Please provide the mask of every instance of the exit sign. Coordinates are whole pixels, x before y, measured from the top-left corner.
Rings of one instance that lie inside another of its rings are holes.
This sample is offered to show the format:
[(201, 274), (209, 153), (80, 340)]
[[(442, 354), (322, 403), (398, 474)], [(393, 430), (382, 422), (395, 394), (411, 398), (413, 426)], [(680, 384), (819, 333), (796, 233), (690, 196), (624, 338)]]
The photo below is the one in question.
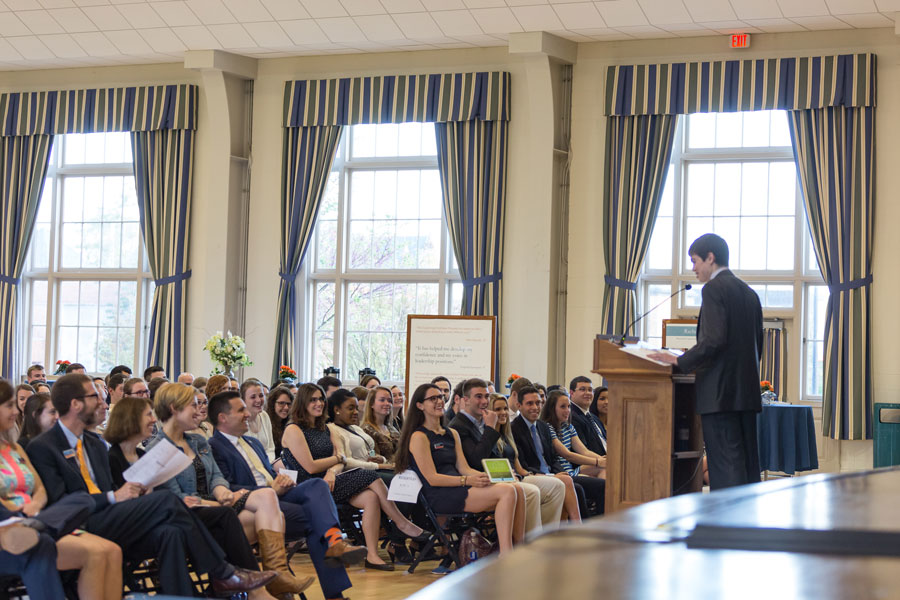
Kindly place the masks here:
[(746, 34), (731, 34), (731, 48), (739, 49), (750, 48), (750, 35), (745, 33)]

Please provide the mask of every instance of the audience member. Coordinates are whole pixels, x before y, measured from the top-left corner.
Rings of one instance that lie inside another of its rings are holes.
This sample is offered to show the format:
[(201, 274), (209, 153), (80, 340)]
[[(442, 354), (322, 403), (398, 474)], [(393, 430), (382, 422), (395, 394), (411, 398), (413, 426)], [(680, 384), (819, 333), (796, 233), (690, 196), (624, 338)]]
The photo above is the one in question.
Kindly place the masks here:
[(335, 390), (342, 387), (342, 383), (341, 380), (333, 376), (325, 376), (317, 380), (316, 384), (323, 388), (326, 398), (330, 396)]
[(25, 448), (30, 440), (53, 427), (56, 423), (58, 419), (58, 414), (51, 401), (50, 395), (46, 393), (36, 393), (26, 401), (24, 409), (25, 419), (18, 440), (19, 445)]
[(216, 461), (225, 477), (234, 489), (273, 489), (279, 498), (279, 505), (284, 515), (286, 534), (292, 538), (305, 537), (311, 559), (318, 575), (325, 598), (343, 598), (342, 592), (351, 586), (344, 566), (362, 561), (367, 553), (365, 548), (349, 545), (343, 540), (336, 508), (327, 484), (322, 479), (311, 479), (295, 485), (292, 479), (284, 474), (276, 474), (260, 442), (255, 438), (246, 435), (248, 414), (246, 406), (239, 393), (228, 390), (219, 393), (210, 399), (210, 417), (217, 430), (209, 442)]
[(440, 375), (432, 379), (431, 384), (437, 386), (439, 390), (440, 390), (444, 400), (444, 407), (447, 423), (455, 416), (455, 409), (453, 405), (453, 399), (451, 395), (452, 385), (447, 377)]
[(572, 379), (569, 385), (571, 408), (571, 424), (574, 428), (579, 438), (586, 448), (595, 454), (601, 456), (606, 456), (605, 428), (591, 414), (590, 410), (594, 394), (591, 380), (585, 376), (579, 376)]
[(107, 382), (107, 386), (109, 394), (109, 402), (111, 411), (119, 400), (125, 397), (125, 383), (129, 377), (126, 373), (119, 372), (108, 377)]
[(336, 445), (326, 426), (324, 392), (319, 386), (312, 384), (302, 384), (298, 390), (296, 398), (291, 410), (291, 423), (286, 427), (283, 439), (283, 460), (286, 468), (298, 471), (298, 477), (303, 480), (321, 476), (329, 486), (336, 503), (349, 503), (363, 510), (362, 527), (368, 552), (365, 563), (366, 567), (380, 570), (393, 570), (393, 565), (386, 565), (377, 552), (381, 514), (382, 510), (399, 529), (418, 542), (425, 542), (429, 536), (402, 515), (395, 504), (387, 499), (387, 487), (374, 471), (355, 469), (341, 473), (348, 458), (335, 451)]
[(83, 600), (111, 600), (122, 596), (122, 556), (120, 548), (112, 542), (88, 533), (76, 536), (69, 534), (87, 519), (93, 502), (84, 492), (73, 496), (47, 509), (48, 497), (42, 481), (25, 451), (12, 439), (17, 409), (13, 388), (8, 382), (0, 379), (0, 505), (6, 511), (11, 511), (24, 518), (40, 517), (41, 522), (56, 530), (50, 536), (56, 539), (57, 557), (55, 567), (48, 570), (50, 577), (58, 578), (56, 570), (80, 570), (78, 581), (78, 596)]
[(141, 397), (150, 399), (150, 392), (146, 382), (141, 378), (128, 378), (123, 385), (123, 393), (125, 397)]
[(248, 539), (254, 542), (258, 541), (263, 567), (278, 572), (278, 576), (266, 585), (271, 595), (300, 594), (314, 582), (313, 578), (297, 579), (288, 568), (285, 551), (284, 522), (275, 491), (269, 488), (232, 492), (229, 483), (223, 476), (213, 456), (208, 443), (202, 436), (186, 432), (195, 428), (197, 415), (196, 388), (182, 384), (168, 383), (159, 389), (154, 399), (154, 410), (162, 424), (162, 428), (149, 446), (148, 450), (163, 439), (171, 443), (193, 461), (190, 466), (163, 485), (192, 507), (230, 508), (239, 518)]
[(143, 373), (143, 379), (149, 384), (153, 379), (158, 378), (167, 378), (164, 368), (158, 365), (153, 365), (146, 368)]
[(126, 375), (126, 379), (131, 378), (133, 374), (133, 372), (131, 368), (125, 365), (117, 365), (111, 369), (110, 374), (109, 372), (108, 378), (119, 373), (123, 373)]
[(547, 396), (547, 388), (542, 384), (536, 381), (533, 385), (538, 391), (541, 402), (542, 409), (546, 402)]
[(202, 435), (205, 439), (209, 439), (214, 434), (214, 429), (212, 425), (208, 420), (208, 399), (203, 391), (197, 388), (193, 388), (198, 409), (197, 412), (197, 427), (189, 432), (195, 434)]
[(442, 424), (444, 416), (444, 393), (434, 384), (421, 384), (415, 391), (410, 400), (395, 460), (395, 468), (399, 473), (410, 467), (419, 477), (423, 486), (421, 491), (432, 509), (440, 514), (493, 511), (501, 555), (510, 551), (521, 539), (514, 538), (514, 531), (524, 531), (524, 510), (518, 510), (518, 494), (512, 485), (503, 483), (491, 485), (487, 475), (469, 467), (463, 454), (458, 435), (453, 429), (445, 429)]
[[(130, 397), (123, 400), (115, 415), (110, 417), (110, 422), (105, 434), (107, 442), (110, 443), (109, 458), (113, 480), (119, 484), (125, 485), (124, 472), (146, 452), (137, 445), (150, 435), (156, 420), (150, 401), (146, 399)], [(240, 519), (230, 507), (200, 505), (197, 497), (185, 497), (184, 502), (205, 526), (216, 542), (224, 551), (227, 559), (233, 564), (251, 571), (257, 571), (259, 567), (244, 533)], [(261, 588), (250, 592), (249, 598), (260, 599), (272, 598)]]
[[(367, 397), (363, 412), (362, 427), (363, 431), (373, 439), (375, 446), (375, 453), (385, 458), (390, 464), (396, 452), (399, 440), (399, 430), (395, 428), (392, 421), (393, 401), (391, 390), (383, 386), (379, 386), (370, 391)], [(392, 468), (392, 463), (390, 466), (385, 468)]]
[(266, 394), (261, 383), (255, 379), (247, 379), (240, 388), (240, 393), (246, 405), (250, 416), (248, 421), (249, 431), (248, 435), (256, 438), (262, 443), (270, 462), (275, 462), (275, 447), (270, 416), (265, 410)]
[(593, 400), (589, 412), (592, 420), (596, 425), (600, 431), (604, 450), (604, 456), (607, 446), (607, 437), (608, 399), (608, 388), (602, 386), (594, 389)]
[(57, 425), (29, 442), (28, 453), (43, 481), (51, 504), (74, 492), (90, 492), (96, 507), (86, 523), (86, 529), (119, 545), (127, 558), (141, 560), (155, 555), (159, 564), (161, 588), (164, 594), (189, 596), (193, 594), (193, 585), (187, 570), (188, 554), (197, 573), (208, 573), (215, 593), (246, 592), (264, 585), (272, 575), (237, 568), (226, 562), (224, 554), (204, 527), (176, 496), (164, 490), (144, 495), (140, 485), (128, 482), (114, 491), (106, 446), (92, 434), (83, 431), (94, 422), (99, 397), (89, 377), (72, 373), (55, 381), (51, 395), (52, 401), (60, 416)]
[(205, 393), (206, 393), (207, 398), (211, 398), (222, 391), (230, 389), (230, 379), (224, 375), (218, 374), (210, 377), (207, 381)]
[(467, 380), (460, 380), (453, 389), (450, 395), (449, 407), (445, 411), (445, 422), (448, 423), (454, 419), (458, 413), (464, 394), (465, 385)]
[[(576, 523), (581, 521), (577, 495), (572, 477), (565, 473), (548, 474), (532, 473), (524, 468), (520, 462), (512, 432), (507, 398), (500, 394), (490, 394), (491, 410), (497, 413), (498, 419), (497, 424), (500, 435), (495, 450), (495, 456), (508, 459), (516, 473), (524, 481), (538, 486), (541, 490), (541, 511), (542, 527), (556, 528), (562, 518)], [(547, 482), (557, 481), (561, 483), (562, 499), (560, 510), (556, 512), (556, 505), (553, 501), (560, 493), (560, 487)]]
[(488, 393), (492, 395), (496, 393), (495, 385), (493, 381), (489, 380), (487, 380), (487, 385)]
[(66, 368), (66, 374), (85, 374), (85, 365), (78, 363), (70, 363)]
[(187, 385), (193, 385), (194, 379), (195, 379), (193, 374), (189, 372), (184, 372), (179, 374), (176, 381), (177, 383), (181, 383)]
[(198, 377), (194, 379), (192, 384), (194, 387), (206, 393), (206, 389), (208, 378), (204, 377)]
[(293, 395), (289, 388), (280, 385), (271, 389), (267, 396), (266, 405), (266, 412), (270, 418), (274, 448), (274, 453), (276, 460), (271, 462), (279, 462), (282, 450), (282, 439), (283, 433), (288, 421), (291, 406), (293, 402)]
[(34, 388), (28, 384), (20, 384), (15, 387), (15, 395), (14, 400), (15, 420), (13, 433), (16, 437), (21, 434), (24, 422), (25, 412), (25, 405), (28, 399), (36, 393)]
[(331, 439), (336, 442), (336, 451), (346, 457), (346, 467), (376, 470), (380, 468), (387, 462), (385, 458), (376, 453), (374, 440), (359, 425), (359, 401), (353, 393), (342, 389), (335, 391), (327, 401), (328, 422), (327, 427), (331, 435)]
[(47, 382), (44, 366), (40, 364), (33, 364), (28, 367), (26, 371), (26, 380), (30, 383), (34, 381), (40, 381)]
[(234, 377), (229, 377), (228, 386), (229, 384), (229, 389), (233, 390), (234, 391), (239, 391), (240, 389), (240, 384), (239, 380)]
[(41, 381), (38, 380), (30, 382), (30, 383), (35, 389), (37, 393), (43, 393), (50, 394), (51, 389), (49, 384)]
[(360, 380), (359, 385), (367, 389), (371, 389), (381, 385), (381, 381), (376, 375), (372, 374), (365, 374)]
[(109, 405), (109, 394), (105, 379), (106, 378), (97, 376), (92, 378), (94, 385), (101, 397), (101, 399), (105, 404)]
[(356, 386), (350, 390), (352, 394), (354, 394), (359, 402), (364, 402), (367, 397), (370, 390), (362, 386)]
[(147, 381), (147, 386), (149, 394), (150, 399), (153, 400), (157, 391), (163, 386), (170, 383), (168, 379), (164, 377), (155, 377)]
[(524, 377), (519, 377), (510, 385), (510, 392), (508, 396), (510, 415), (511, 420), (514, 422), (520, 411), (520, 390), (525, 387), (532, 387), (531, 381)]
[(398, 432), (402, 428), (403, 420), (403, 412), (405, 404), (405, 395), (403, 385), (395, 385), (391, 387), (392, 401), (392, 407), (390, 419), (393, 426)]

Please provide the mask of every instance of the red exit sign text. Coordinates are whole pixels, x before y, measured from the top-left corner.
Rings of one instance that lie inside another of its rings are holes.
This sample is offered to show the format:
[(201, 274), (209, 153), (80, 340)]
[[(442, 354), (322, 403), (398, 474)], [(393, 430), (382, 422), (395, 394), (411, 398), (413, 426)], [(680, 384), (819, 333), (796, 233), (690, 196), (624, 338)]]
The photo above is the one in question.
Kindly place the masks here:
[(739, 49), (750, 48), (750, 34), (732, 34), (731, 37), (731, 48)]

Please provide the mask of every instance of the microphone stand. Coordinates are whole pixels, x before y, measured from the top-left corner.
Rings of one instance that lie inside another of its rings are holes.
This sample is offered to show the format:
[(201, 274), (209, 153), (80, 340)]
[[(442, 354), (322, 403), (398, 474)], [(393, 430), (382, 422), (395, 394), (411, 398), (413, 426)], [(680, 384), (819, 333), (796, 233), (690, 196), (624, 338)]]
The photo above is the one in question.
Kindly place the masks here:
[(626, 327), (624, 333), (618, 341), (618, 345), (623, 346), (625, 345), (625, 341), (628, 333), (632, 327), (658, 308), (670, 300), (679, 293), (692, 289), (692, 284), (687, 284), (677, 290), (665, 299), (657, 304), (634, 320)]

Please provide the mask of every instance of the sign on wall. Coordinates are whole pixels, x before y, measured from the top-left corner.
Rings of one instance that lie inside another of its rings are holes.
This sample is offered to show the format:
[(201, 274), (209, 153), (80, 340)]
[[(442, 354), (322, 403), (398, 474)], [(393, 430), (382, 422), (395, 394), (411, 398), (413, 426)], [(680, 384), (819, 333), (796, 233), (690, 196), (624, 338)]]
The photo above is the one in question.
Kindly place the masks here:
[(463, 379), (478, 378), (495, 380), (495, 374), (493, 370), (496, 346), (496, 316), (408, 315), (407, 332), (406, 375), (405, 382), (407, 400), (418, 386), (428, 382), (440, 375), (447, 377), (454, 385)]

